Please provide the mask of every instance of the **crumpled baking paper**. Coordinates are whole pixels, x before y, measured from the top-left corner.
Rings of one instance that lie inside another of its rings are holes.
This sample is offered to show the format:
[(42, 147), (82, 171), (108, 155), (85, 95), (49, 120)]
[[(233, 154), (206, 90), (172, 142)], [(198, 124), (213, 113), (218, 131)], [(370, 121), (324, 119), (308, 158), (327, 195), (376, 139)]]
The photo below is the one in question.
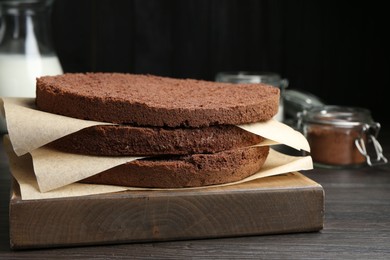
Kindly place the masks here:
[[(82, 120), (53, 114), (37, 110), (33, 98), (3, 98), (3, 115), (6, 119), (9, 138), (5, 137), (5, 142), (12, 149), (9, 149), (11, 170), (20, 185), (23, 199), (30, 199), (77, 196), (112, 192), (130, 189), (126, 187), (103, 185), (79, 184), (78, 181), (115, 166), (141, 158), (128, 156), (114, 157), (80, 155), (60, 152), (44, 146), (54, 140), (91, 126), (109, 124), (109, 123)], [(245, 130), (265, 137), (267, 140), (257, 145), (283, 144), (299, 150), (310, 151), (309, 145), (305, 137), (299, 132), (294, 130), (288, 126), (275, 120), (264, 122), (237, 126)], [(273, 175), (294, 171), (313, 169), (312, 161), (310, 156), (291, 157), (272, 150), (260, 172), (240, 182)], [(26, 165), (22, 167), (17, 165)], [(33, 180), (35, 174), (35, 183)]]

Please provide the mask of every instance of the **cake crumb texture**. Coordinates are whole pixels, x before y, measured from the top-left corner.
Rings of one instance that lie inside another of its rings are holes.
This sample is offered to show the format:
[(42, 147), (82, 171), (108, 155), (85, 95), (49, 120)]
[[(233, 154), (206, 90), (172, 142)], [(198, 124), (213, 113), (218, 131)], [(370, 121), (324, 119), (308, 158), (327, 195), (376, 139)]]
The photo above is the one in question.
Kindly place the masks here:
[(190, 79), (179, 79), (149, 75), (118, 73), (67, 73), (56, 76), (45, 76), (37, 78), (36, 93), (36, 105), (39, 110), (81, 119), (115, 123), (120, 124), (130, 124), (139, 126), (174, 127), (201, 127), (228, 124), (233, 125), (250, 123), (269, 120), (277, 113), (280, 93), (278, 88), (263, 84), (233, 84)]
[(257, 173), (263, 165), (269, 153), (269, 146), (255, 147), (243, 148), (225, 151), (213, 154), (197, 154), (175, 157), (148, 158), (134, 161), (118, 166), (82, 180), (83, 183), (113, 185), (135, 187), (164, 188), (173, 188), (196, 187), (228, 183), (238, 181)]

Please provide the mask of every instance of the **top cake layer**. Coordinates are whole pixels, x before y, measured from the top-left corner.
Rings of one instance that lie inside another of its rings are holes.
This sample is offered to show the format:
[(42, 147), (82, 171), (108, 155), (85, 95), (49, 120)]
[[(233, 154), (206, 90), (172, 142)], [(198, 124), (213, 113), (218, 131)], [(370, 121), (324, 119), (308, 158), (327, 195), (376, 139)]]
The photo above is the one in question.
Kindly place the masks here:
[(141, 126), (174, 127), (201, 127), (224, 124), (235, 125), (269, 120), (277, 113), (280, 93), (278, 88), (263, 84), (237, 84), (221, 83), (189, 79), (178, 79), (148, 75), (113, 73), (68, 73), (57, 76), (44, 76), (37, 79), (36, 94), (36, 104), (39, 110), (81, 119), (123, 124), (129, 124)]

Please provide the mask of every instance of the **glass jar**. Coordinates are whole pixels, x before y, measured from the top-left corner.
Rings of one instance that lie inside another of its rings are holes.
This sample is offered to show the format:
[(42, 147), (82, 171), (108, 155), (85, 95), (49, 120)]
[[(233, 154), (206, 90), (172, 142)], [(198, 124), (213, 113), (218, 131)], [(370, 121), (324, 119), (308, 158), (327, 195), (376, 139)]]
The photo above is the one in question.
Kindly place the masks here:
[(50, 17), (53, 0), (0, 0), (0, 96), (7, 97), (35, 97), (36, 83), (36, 77), (47, 75), (54, 75), (63, 73), (61, 65), (52, 45), (50, 26), (51, 22)]
[(278, 112), (275, 116), (275, 119), (279, 121), (284, 121), (284, 113), (283, 96), (284, 90), (288, 85), (288, 79), (282, 79), (280, 75), (276, 73), (268, 72), (253, 72), (239, 71), (237, 72), (221, 72), (217, 74), (215, 80), (218, 82), (243, 83), (263, 83), (271, 85), (280, 88), (280, 97), (279, 108)]
[(325, 104), (320, 98), (309, 92), (301, 90), (295, 89), (289, 89), (284, 91), (284, 109), (286, 118), (291, 118), (296, 120), (298, 113), (302, 112), (302, 111), (310, 109), (314, 107), (324, 106)]
[[(369, 110), (363, 108), (326, 105), (321, 107), (314, 107), (299, 113), (299, 127), (307, 139), (311, 148), (311, 156), (315, 165), (325, 167), (342, 167), (361, 166), (367, 164), (371, 166), (379, 164), (387, 163), (387, 159), (383, 155), (382, 149), (377, 139), (380, 128), (380, 124), (374, 121)], [(374, 159), (371, 154), (375, 155)]]
[[(36, 78), (40, 76), (62, 74), (63, 72), (61, 65), (52, 45), (51, 33), (50, 29), (51, 22), (50, 17), (53, 0), (0, 0), (0, 97), (35, 97), (36, 87)], [(6, 133), (6, 123), (4, 118), (0, 115), (0, 129), (1, 133)]]

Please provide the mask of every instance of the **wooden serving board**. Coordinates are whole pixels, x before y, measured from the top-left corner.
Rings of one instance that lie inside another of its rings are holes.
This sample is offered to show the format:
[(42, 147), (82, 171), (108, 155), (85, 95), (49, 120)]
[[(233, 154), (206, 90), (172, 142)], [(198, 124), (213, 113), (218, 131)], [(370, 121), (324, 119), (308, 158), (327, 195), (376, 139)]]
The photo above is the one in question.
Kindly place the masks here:
[(324, 189), (318, 184), (300, 173), (297, 172), (260, 179), (237, 185), (197, 190), (156, 191), (134, 191), (69, 198), (37, 200), (22, 200), (16, 183), (13, 188), (10, 201), (10, 246), (14, 249), (58, 247), (139, 242), (225, 237), (318, 231), (323, 228), (324, 206)]

